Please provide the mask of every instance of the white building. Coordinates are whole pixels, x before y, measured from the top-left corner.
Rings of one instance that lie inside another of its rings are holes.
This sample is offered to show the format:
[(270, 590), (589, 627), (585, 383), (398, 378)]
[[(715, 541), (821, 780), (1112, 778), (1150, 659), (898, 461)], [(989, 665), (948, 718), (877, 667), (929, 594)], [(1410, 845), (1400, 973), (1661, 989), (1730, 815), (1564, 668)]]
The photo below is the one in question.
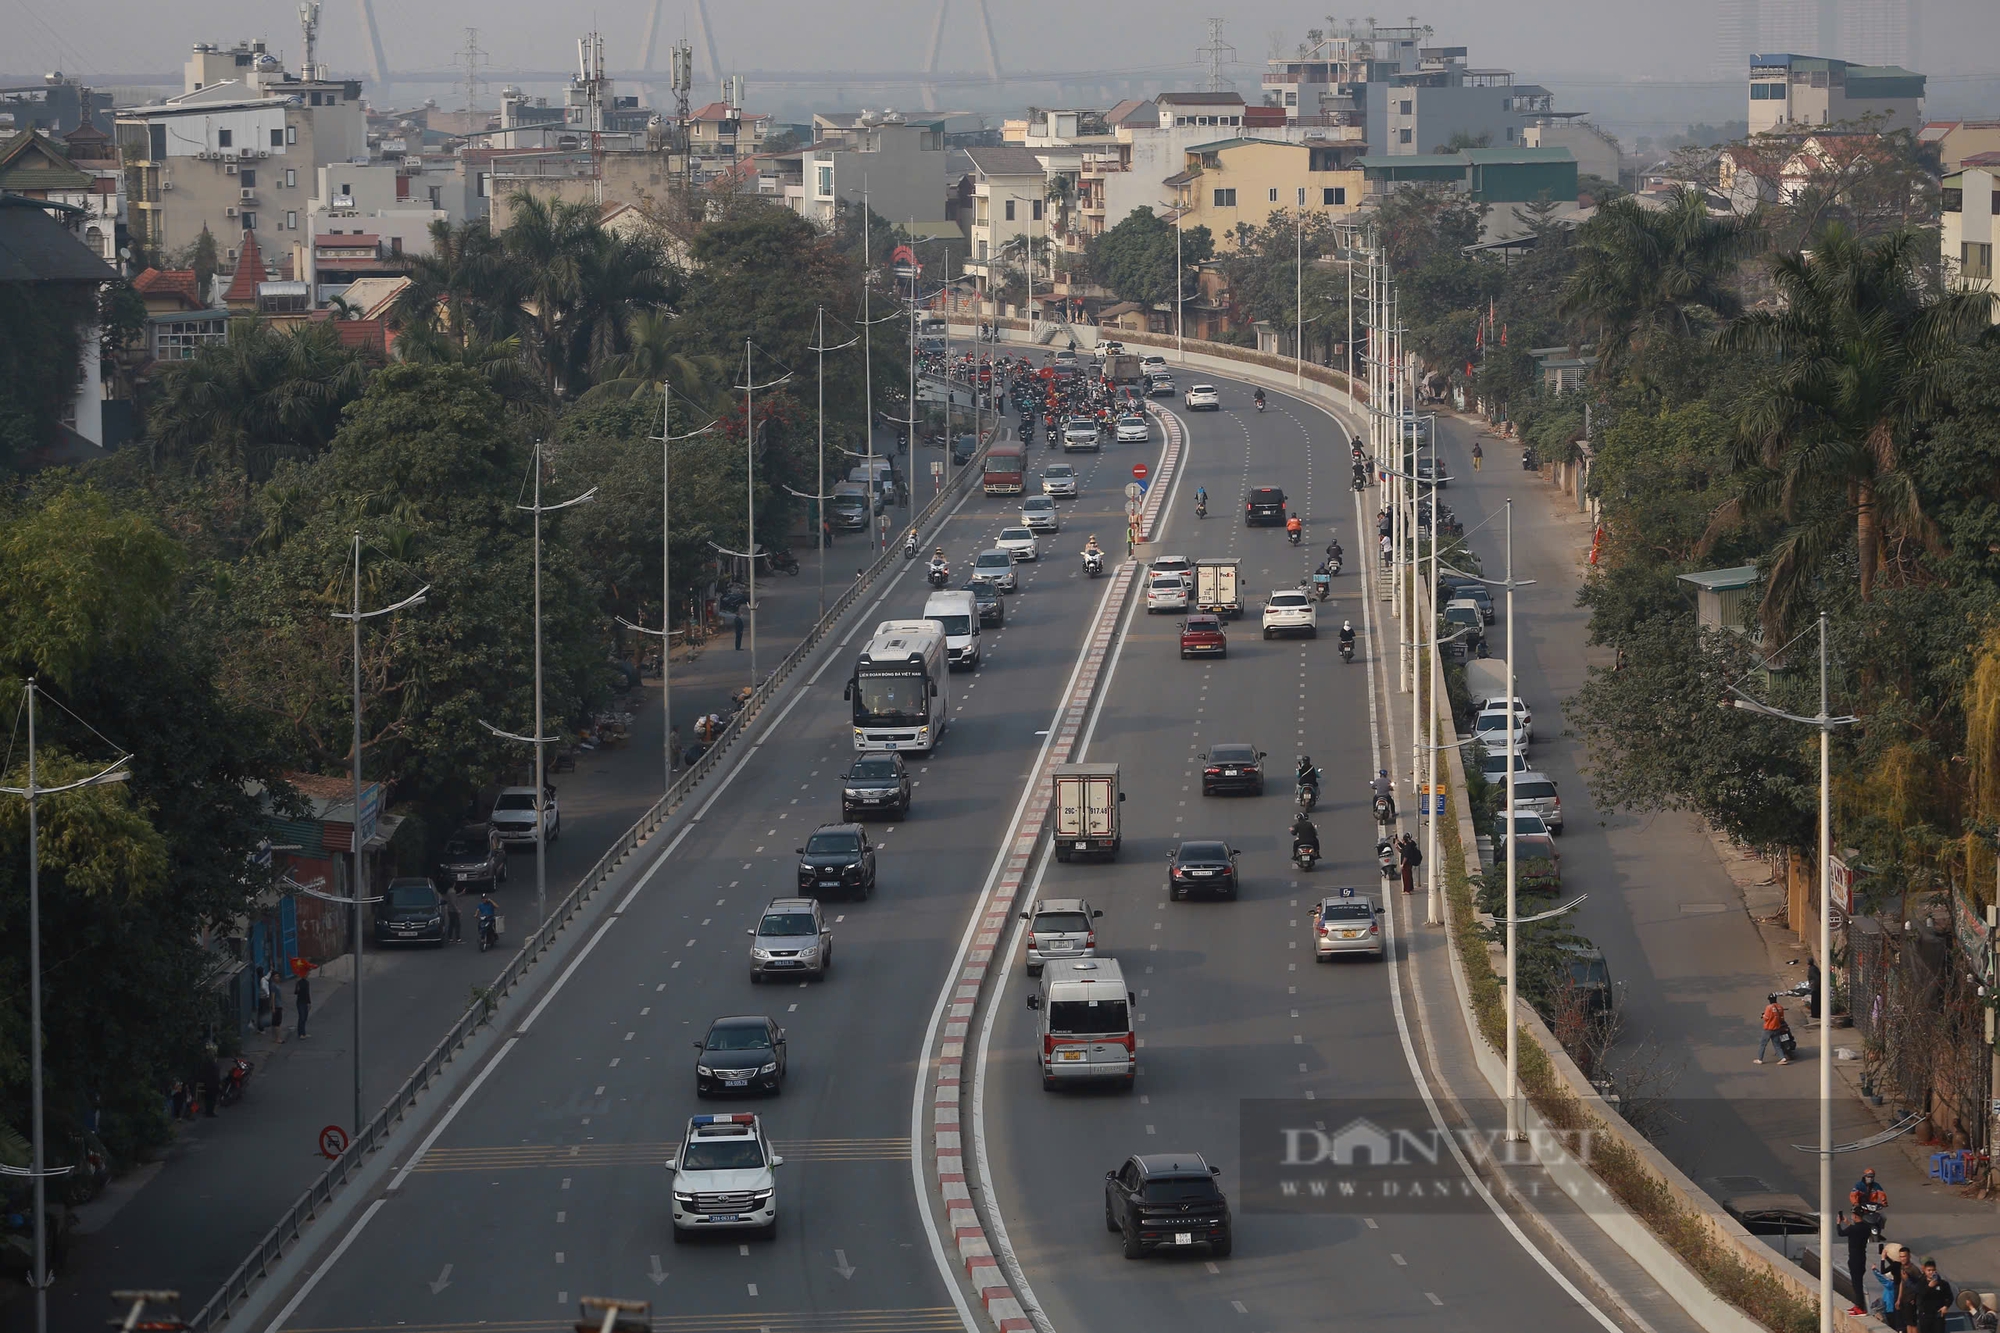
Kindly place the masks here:
[(1750, 57), (1748, 93), (1748, 128), (1752, 136), (1786, 127), (1810, 127), (1857, 121), (1870, 116), (1879, 117), (1882, 132), (1904, 129), (1916, 133), (1923, 124), (1922, 107), (1926, 84), (1925, 76), (1897, 66), (1863, 66), (1839, 59), (1769, 52)]
[(1990, 154), (1985, 165), (1971, 165), (1943, 178), (1943, 206), (1941, 236), (1941, 257), (1947, 277), (1969, 288), (1994, 294), (1993, 321), (2000, 324), (2000, 291), (1994, 284), (1995, 217), (2000, 214), (2000, 154)]
[(908, 120), (899, 113), (864, 111), (852, 114), (819, 114), (814, 116), (815, 143), (797, 151), (800, 172), (795, 182), (782, 170), (780, 191), (789, 207), (822, 227), (832, 226), (839, 204), (859, 204), (865, 195), (871, 211), (889, 220), (910, 227), (916, 236), (938, 234), (947, 227), (946, 205), (951, 183), (943, 120), (935, 119)]

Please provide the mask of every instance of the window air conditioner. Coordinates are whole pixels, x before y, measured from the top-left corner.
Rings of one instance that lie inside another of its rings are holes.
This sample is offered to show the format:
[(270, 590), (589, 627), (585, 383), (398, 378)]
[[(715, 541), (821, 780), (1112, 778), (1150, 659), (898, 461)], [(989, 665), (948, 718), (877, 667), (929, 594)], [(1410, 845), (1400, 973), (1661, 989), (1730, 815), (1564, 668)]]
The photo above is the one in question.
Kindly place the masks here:
[(160, 187), (162, 191), (170, 191), (174, 189), (174, 182), (167, 180), (160, 183)]
[(232, 176), (237, 174), (238, 169), (235, 163), (232, 162), (225, 166), (225, 174)]
[(238, 208), (234, 206), (228, 206), (225, 211), (225, 215), (230, 218), (234, 218), (238, 216), (239, 212)]
[(255, 196), (255, 190), (251, 188), (242, 188), (239, 193), (239, 198), (244, 202), (249, 202), (253, 200)]

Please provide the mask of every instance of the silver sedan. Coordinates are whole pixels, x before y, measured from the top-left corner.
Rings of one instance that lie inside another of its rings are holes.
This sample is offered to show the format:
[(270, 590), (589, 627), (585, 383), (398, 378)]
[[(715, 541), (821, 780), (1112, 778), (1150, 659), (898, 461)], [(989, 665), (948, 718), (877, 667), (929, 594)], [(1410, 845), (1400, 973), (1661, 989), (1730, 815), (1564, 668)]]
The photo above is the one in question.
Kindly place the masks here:
[(1311, 925), (1315, 961), (1326, 961), (1339, 954), (1360, 953), (1379, 959), (1384, 956), (1384, 942), (1379, 919), (1382, 909), (1376, 900), (1363, 894), (1325, 897), (1311, 912)]

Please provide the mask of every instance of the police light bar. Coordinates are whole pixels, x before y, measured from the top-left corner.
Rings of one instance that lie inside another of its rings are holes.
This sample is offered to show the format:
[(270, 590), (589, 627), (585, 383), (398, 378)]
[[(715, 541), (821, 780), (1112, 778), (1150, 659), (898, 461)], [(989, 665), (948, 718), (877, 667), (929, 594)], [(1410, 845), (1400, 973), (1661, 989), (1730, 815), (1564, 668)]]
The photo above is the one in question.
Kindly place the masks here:
[(705, 1126), (719, 1124), (737, 1124), (750, 1125), (756, 1122), (755, 1113), (738, 1113), (729, 1115), (700, 1115), (692, 1118), (691, 1124), (695, 1126)]

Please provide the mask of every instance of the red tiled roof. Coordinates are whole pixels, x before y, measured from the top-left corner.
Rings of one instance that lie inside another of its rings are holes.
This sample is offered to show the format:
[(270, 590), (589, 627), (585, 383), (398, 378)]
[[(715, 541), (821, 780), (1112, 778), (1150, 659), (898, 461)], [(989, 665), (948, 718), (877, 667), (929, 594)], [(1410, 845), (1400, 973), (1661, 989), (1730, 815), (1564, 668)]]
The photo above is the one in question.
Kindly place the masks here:
[(380, 235), (368, 234), (342, 235), (323, 234), (315, 237), (315, 247), (319, 249), (365, 249), (374, 250), (379, 248)]
[(205, 305), (201, 298), (195, 272), (191, 269), (165, 271), (149, 267), (133, 280), (133, 287), (143, 296), (177, 296), (192, 309)]
[(1990, 151), (1966, 156), (1961, 160), (1960, 167), (1974, 167), (1987, 168), (2000, 166), (2000, 152)]
[(257, 299), (257, 285), (267, 278), (254, 231), (244, 231), (237, 266), (223, 299), (228, 304), (254, 304)]
[[(727, 102), (718, 101), (707, 104), (690, 113), (690, 119), (696, 121), (722, 121), (728, 118), (730, 108)], [(740, 119), (746, 122), (771, 119), (769, 113), (753, 113), (745, 111), (740, 113)]]

